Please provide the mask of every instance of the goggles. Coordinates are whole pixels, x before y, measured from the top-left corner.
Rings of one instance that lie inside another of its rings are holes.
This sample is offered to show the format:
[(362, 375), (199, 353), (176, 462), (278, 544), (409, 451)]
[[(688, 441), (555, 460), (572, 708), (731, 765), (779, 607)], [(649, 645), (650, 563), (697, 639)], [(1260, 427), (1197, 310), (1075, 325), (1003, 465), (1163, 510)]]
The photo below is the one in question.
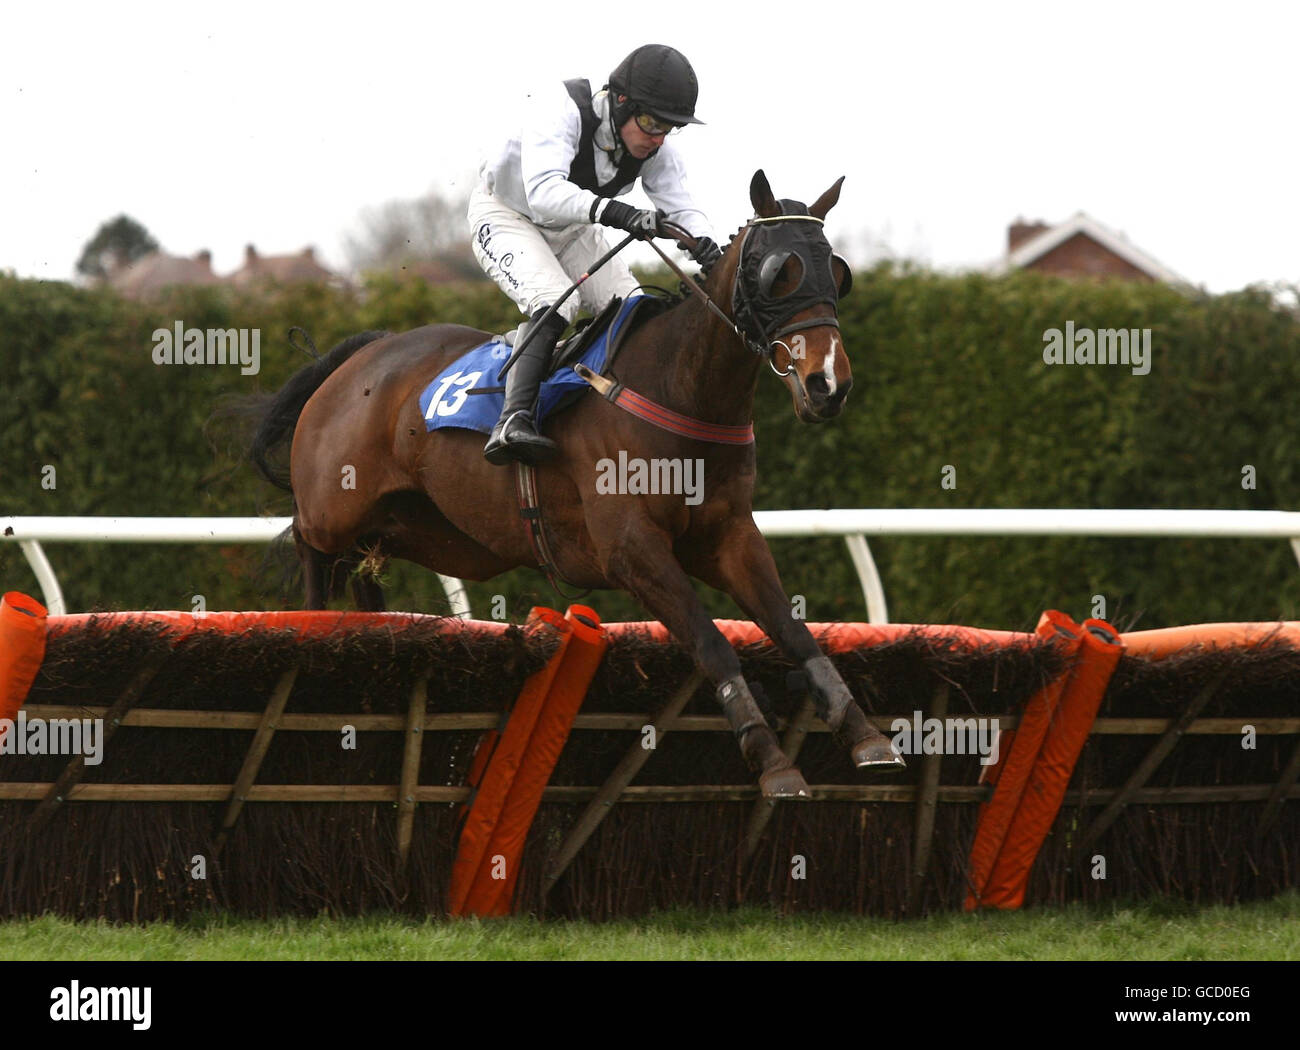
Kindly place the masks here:
[(666, 121), (647, 112), (636, 113), (635, 121), (639, 129), (647, 135), (656, 136), (666, 135), (679, 129), (681, 125)]

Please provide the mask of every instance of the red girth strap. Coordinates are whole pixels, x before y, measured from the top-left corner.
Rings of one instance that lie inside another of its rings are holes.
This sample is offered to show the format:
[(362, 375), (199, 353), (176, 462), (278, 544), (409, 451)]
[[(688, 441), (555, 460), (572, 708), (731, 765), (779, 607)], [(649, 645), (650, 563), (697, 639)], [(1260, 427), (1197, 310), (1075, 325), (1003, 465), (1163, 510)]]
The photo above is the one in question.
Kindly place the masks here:
[(731, 445), (744, 445), (754, 442), (753, 425), (735, 426), (709, 423), (676, 412), (605, 377), (597, 375), (580, 363), (574, 366), (574, 370), (606, 399), (630, 413), (664, 430), (700, 441)]

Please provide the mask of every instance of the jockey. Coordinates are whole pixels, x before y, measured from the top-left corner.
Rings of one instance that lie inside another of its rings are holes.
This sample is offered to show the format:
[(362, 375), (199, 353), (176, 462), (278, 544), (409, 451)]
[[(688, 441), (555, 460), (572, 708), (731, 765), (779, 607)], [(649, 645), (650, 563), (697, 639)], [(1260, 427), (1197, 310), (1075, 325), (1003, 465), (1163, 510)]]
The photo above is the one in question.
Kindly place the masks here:
[[(699, 239), (690, 256), (704, 268), (721, 256), (707, 219), (686, 191), (683, 161), (667, 134), (683, 125), (704, 123), (694, 116), (698, 90), (695, 74), (686, 57), (669, 46), (651, 44), (637, 48), (618, 65), (603, 88), (593, 94), (587, 79), (569, 80), (539, 95), (524, 127), (481, 166), (479, 187), (470, 196), (468, 215), (474, 253), (479, 263), (530, 320), (515, 338), (532, 337), (507, 374), (504, 408), (483, 452), (490, 463), (501, 465), (513, 458), (536, 463), (554, 456), (557, 445), (537, 432), (533, 414), (538, 389), (560, 335), (583, 306), (595, 313), (615, 297), (632, 295), (639, 284), (618, 255), (593, 275), (546, 321), (542, 316), (609, 246), (599, 226), (630, 232), (645, 240), (657, 235), (661, 218), (673, 221)], [(639, 210), (613, 198), (629, 193), (637, 177), (657, 211)]]

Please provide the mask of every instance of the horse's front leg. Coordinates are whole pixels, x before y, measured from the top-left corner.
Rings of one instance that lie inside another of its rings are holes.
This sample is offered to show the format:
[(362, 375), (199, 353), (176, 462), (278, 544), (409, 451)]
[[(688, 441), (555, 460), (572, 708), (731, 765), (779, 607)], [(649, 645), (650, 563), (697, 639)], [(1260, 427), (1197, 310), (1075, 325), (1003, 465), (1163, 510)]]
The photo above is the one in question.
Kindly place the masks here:
[(822, 653), (805, 622), (794, 617), (790, 601), (782, 585), (768, 545), (751, 518), (727, 530), (710, 549), (710, 553), (689, 566), (701, 580), (729, 594), (791, 660), (804, 668), (819, 716), (831, 728), (838, 743), (847, 748), (856, 767), (890, 772), (906, 765), (886, 737), (867, 718), (829, 658)]
[(603, 572), (609, 580), (634, 595), (691, 655), (699, 668), (716, 686), (716, 694), (749, 767), (757, 774), (764, 797), (810, 797), (803, 776), (781, 749), (777, 737), (765, 720), (744, 678), (734, 649), (718, 629), (697, 596), (688, 577), (674, 556), (669, 535), (647, 518), (608, 515), (591, 523)]

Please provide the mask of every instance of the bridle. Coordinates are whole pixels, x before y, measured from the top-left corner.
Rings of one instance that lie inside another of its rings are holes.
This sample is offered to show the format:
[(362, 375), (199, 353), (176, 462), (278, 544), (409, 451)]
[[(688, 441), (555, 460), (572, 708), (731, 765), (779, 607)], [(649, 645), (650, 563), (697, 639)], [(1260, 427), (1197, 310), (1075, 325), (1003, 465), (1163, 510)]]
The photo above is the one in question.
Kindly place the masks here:
[[(741, 320), (740, 328), (746, 331), (746, 344), (766, 356), (769, 366), (775, 374), (783, 378), (793, 371), (794, 352), (782, 337), (810, 328), (832, 327), (839, 331), (838, 317), (816, 317), (790, 323), (790, 318), (812, 306), (837, 302), (838, 295), (805, 292), (812, 260), (799, 250), (805, 238), (798, 238), (790, 250), (771, 249), (763, 256), (756, 272), (752, 275), (757, 284), (756, 288), (749, 287), (750, 271), (745, 253), (749, 247), (753, 228), (777, 223), (805, 221), (823, 225), (823, 220), (815, 216), (796, 213), (753, 219), (746, 225), (732, 292), (733, 314)], [(784, 298), (795, 297), (794, 302), (783, 310), (784, 318), (765, 324), (762, 315), (773, 313), (765, 301), (780, 271), (791, 256), (797, 257), (801, 264), (800, 280), (795, 289)], [(790, 366), (783, 372), (777, 370), (774, 361), (776, 346), (785, 349)]]
[[(728, 326), (748, 349), (765, 359), (774, 374), (784, 379), (794, 371), (795, 353), (782, 337), (813, 327), (831, 327), (839, 330), (838, 317), (816, 317), (790, 323), (791, 317), (816, 303), (797, 300), (784, 319), (765, 326), (760, 315), (771, 311), (764, 300), (780, 269), (791, 255), (797, 255), (805, 266), (798, 291), (808, 280), (808, 261), (795, 249), (783, 253), (774, 250), (764, 257), (757, 277), (759, 289), (746, 288), (746, 252), (750, 246), (751, 231), (756, 227), (785, 222), (812, 222), (822, 225), (823, 219), (807, 214), (783, 214), (750, 219), (737, 235), (742, 238), (740, 257), (732, 283), (731, 298), (734, 320), (728, 316), (696, 281), (686, 276), (657, 244), (649, 242), (665, 262), (682, 280), (686, 288), (702, 300), (708, 308)], [(660, 226), (689, 248), (696, 239), (676, 224), (665, 221)], [(784, 372), (778, 369), (773, 358), (777, 345), (785, 349), (790, 365)], [(834, 295), (814, 293), (815, 302), (834, 302), (841, 293)]]

